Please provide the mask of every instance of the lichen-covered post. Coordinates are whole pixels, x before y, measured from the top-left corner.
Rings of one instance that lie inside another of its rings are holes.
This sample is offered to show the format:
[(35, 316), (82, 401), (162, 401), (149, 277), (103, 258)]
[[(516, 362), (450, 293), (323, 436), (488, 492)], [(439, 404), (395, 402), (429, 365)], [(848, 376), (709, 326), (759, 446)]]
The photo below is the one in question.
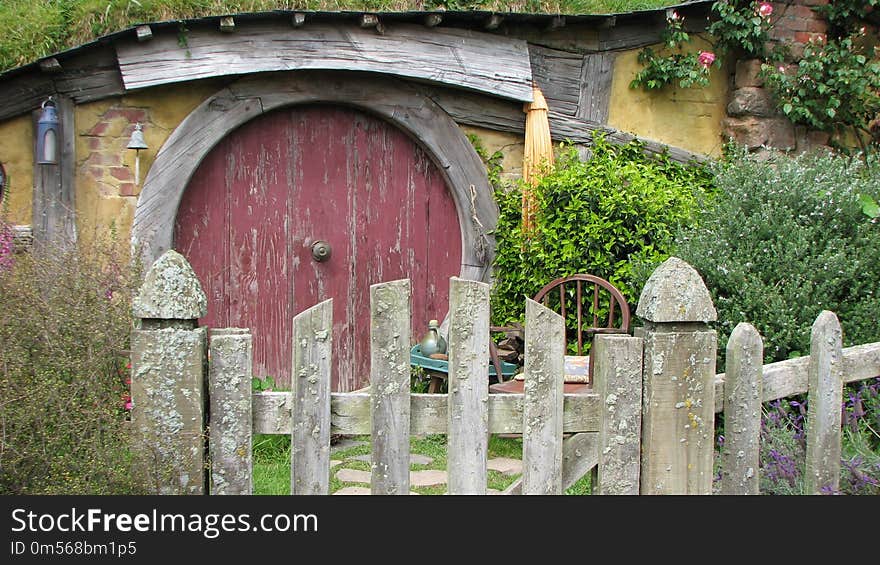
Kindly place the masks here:
[(252, 400), (252, 338), (250, 330), (237, 328), (211, 329), (210, 336), (209, 391), (210, 407), (209, 416), (210, 494), (224, 495), (243, 495), (252, 494), (253, 487), (252, 468), (252, 437), (253, 423)]
[(564, 318), (531, 299), (526, 299), (525, 368), (523, 419), (523, 462), (522, 493), (526, 495), (562, 495), (563, 431), (565, 330)]
[(144, 482), (149, 491), (159, 494), (204, 494), (206, 482), (205, 464), (204, 375), (206, 356), (206, 329), (196, 327), (198, 319), (207, 313), (207, 300), (197, 277), (184, 257), (170, 249), (151, 266), (133, 303), (133, 315), (140, 319), (139, 328), (132, 331), (131, 346), (132, 374), (132, 422), (135, 458), (135, 472)]
[(410, 387), (411, 283), (409, 279), (374, 284), (370, 288), (371, 319), (370, 328), (371, 350), (371, 423), (372, 438), (371, 459), (371, 495), (410, 495)]
[(621, 335), (600, 335), (595, 338), (591, 354), (594, 358), (594, 388), (602, 403), (600, 419), (597, 494), (608, 495), (639, 495), (640, 452), (642, 397), (642, 367), (643, 339)]
[(455, 495), (473, 494), (480, 495), (486, 494), (489, 426), (488, 421), (489, 298), (489, 284), (451, 277), (449, 297), (450, 322), (448, 336), (449, 367), (447, 428), (448, 440), (447, 467), (449, 471), (448, 493)]
[(808, 409), (806, 423), (806, 447), (805, 494), (823, 494), (835, 493), (839, 488), (841, 441), (841, 410), (843, 381), (842, 330), (836, 315), (829, 311), (822, 311), (814, 322), (811, 332), (811, 346), (808, 373)]
[(750, 324), (741, 321), (731, 333), (726, 349), (726, 371), (724, 387), (724, 409), (725, 439), (722, 451), (721, 494), (734, 495), (759, 495), (759, 469), (763, 366), (763, 345), (760, 333)]
[(644, 322), (643, 413), (640, 494), (711, 494), (713, 477), (714, 409), (714, 381), (716, 365), (716, 332), (708, 327), (707, 323), (716, 320), (717, 316), (711, 297), (700, 275), (687, 263), (675, 257), (671, 257), (654, 271), (642, 291), (636, 313)]
[(293, 363), (291, 380), (293, 405), (291, 413), (291, 495), (308, 495), (329, 494), (330, 453), (330, 405), (333, 305), (332, 299), (328, 299), (294, 316), (293, 322)]

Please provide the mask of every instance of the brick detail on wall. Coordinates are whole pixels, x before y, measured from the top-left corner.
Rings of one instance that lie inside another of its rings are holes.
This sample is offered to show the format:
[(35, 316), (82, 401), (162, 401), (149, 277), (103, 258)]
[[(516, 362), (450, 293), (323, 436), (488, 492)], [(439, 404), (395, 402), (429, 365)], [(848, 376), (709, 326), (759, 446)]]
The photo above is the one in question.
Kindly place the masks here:
[[(139, 188), (135, 183), (134, 171), (130, 164), (128, 144), (137, 122), (148, 126), (150, 120), (146, 109), (114, 106), (107, 109), (93, 126), (81, 135), (87, 138), (88, 154), (78, 165), (81, 174), (91, 177), (103, 194), (133, 197), (138, 196)], [(140, 182), (143, 182), (144, 171), (142, 169)]]

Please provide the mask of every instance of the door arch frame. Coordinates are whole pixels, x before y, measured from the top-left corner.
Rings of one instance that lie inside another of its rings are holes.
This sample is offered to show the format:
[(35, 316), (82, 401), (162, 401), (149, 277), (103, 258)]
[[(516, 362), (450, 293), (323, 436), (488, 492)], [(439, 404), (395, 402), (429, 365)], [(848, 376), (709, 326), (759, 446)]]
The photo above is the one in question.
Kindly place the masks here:
[(262, 74), (246, 77), (222, 89), (194, 109), (178, 126), (161, 147), (145, 179), (136, 207), (131, 235), (133, 256), (140, 256), (144, 270), (173, 245), (174, 226), (181, 198), (193, 174), (210, 150), (236, 128), (258, 116), (286, 106), (320, 103), (336, 104), (356, 108), (379, 116), (410, 135), (426, 152), (438, 167), (455, 202), (461, 234), (462, 253), (460, 278), (489, 282), (494, 249), (493, 231), (497, 224), (498, 212), (485, 166), (470, 142), (449, 114), (413, 84), (384, 76), (362, 73), (316, 72)]

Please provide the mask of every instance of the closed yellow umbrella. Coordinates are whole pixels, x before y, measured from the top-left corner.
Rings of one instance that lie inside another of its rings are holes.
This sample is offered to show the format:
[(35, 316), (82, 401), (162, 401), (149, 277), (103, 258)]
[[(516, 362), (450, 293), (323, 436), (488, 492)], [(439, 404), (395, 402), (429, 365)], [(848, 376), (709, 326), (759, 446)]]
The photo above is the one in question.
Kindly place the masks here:
[(524, 104), (524, 110), (526, 114), (524, 147), (523, 178), (525, 182), (522, 197), (522, 223), (524, 232), (528, 233), (534, 230), (535, 215), (537, 211), (537, 204), (534, 193), (530, 188), (536, 186), (541, 175), (552, 169), (554, 161), (548, 115), (548, 106), (541, 90), (533, 83), (533, 102)]

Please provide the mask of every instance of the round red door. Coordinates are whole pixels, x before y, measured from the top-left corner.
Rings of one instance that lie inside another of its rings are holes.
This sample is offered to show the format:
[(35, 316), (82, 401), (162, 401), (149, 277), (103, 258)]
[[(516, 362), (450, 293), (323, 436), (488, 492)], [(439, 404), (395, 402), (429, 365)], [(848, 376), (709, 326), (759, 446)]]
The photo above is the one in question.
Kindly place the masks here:
[[(231, 133), (206, 156), (188, 185), (179, 207), (175, 229), (175, 248), (189, 260), (208, 294), (208, 314), (199, 322), (210, 327), (250, 327), (254, 337), (254, 377), (270, 376), (288, 386), (290, 382), (292, 317), (326, 298), (333, 298), (333, 390), (349, 391), (369, 383), (370, 357), (369, 285), (409, 277), (412, 282), (412, 342), (418, 341), (429, 319), (446, 316), (449, 277), (460, 273), (461, 239), (456, 207), (439, 171), (424, 151), (403, 132), (376, 117), (353, 109), (333, 106), (294, 106), (258, 117)], [(329, 257), (313, 254), (314, 243), (325, 242)]]

